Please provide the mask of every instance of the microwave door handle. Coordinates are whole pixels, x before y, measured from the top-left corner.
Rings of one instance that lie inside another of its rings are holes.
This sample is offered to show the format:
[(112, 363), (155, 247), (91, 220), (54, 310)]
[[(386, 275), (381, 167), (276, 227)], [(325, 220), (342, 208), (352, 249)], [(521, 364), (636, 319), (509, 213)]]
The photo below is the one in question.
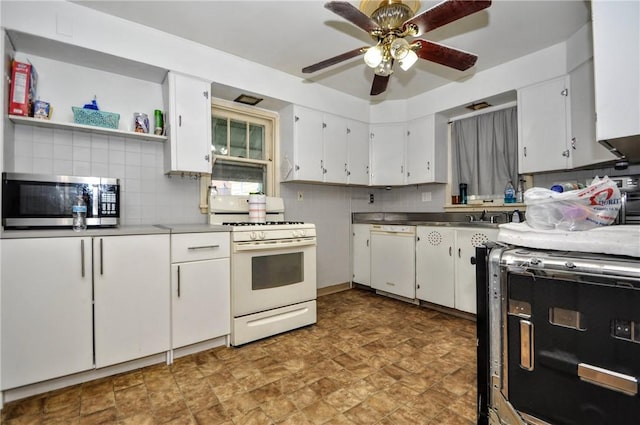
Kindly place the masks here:
[(99, 217), (100, 193), (101, 185), (93, 185), (92, 188), (92, 199), (91, 203), (92, 211), (92, 215), (95, 219)]

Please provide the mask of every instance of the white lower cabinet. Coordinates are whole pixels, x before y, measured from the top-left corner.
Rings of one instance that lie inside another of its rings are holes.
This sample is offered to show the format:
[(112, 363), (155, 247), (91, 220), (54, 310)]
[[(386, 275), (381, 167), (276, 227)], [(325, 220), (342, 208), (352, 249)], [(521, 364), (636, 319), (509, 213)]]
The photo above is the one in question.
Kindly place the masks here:
[(119, 236), (97, 237), (93, 240), (94, 287), (95, 341), (95, 366), (99, 368), (170, 350), (170, 289), (169, 274), (170, 254), (169, 235), (133, 235), (131, 236)]
[(370, 286), (371, 272), (370, 267), (371, 267), (370, 234), (370, 229), (371, 225), (367, 224), (352, 224), (352, 260), (353, 276), (352, 281), (359, 284)]
[(178, 348), (226, 335), (230, 333), (230, 245), (228, 233), (192, 233), (171, 235), (172, 246), (171, 261), (172, 348)]
[(93, 369), (93, 347), (91, 238), (68, 237), (70, 238), (2, 239), (1, 282), (1, 348), (2, 390), (14, 388), (87, 370)]
[(475, 263), (475, 248), (490, 240), (496, 240), (498, 230), (493, 228), (462, 228), (435, 226), (417, 226), (416, 256), (416, 298), (470, 313), (476, 314), (476, 286)]

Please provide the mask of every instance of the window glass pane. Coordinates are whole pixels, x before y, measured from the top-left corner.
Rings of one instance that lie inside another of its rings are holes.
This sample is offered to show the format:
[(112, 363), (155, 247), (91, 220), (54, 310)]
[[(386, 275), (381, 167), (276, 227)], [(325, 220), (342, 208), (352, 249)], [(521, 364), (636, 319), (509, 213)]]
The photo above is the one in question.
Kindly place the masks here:
[(213, 117), (212, 124), (212, 149), (214, 154), (219, 155), (228, 155), (227, 142), (227, 119), (225, 118)]
[(212, 171), (212, 185), (216, 187), (220, 195), (247, 195), (258, 192), (263, 194), (265, 189), (266, 165), (256, 164), (234, 163), (235, 162), (217, 160), (214, 164)]
[(231, 120), (230, 123), (230, 156), (244, 158), (248, 157), (247, 156), (246, 148), (247, 144), (247, 135), (246, 122), (243, 122)]
[(252, 124), (249, 124), (249, 158), (262, 160), (265, 159), (264, 150), (264, 126)]

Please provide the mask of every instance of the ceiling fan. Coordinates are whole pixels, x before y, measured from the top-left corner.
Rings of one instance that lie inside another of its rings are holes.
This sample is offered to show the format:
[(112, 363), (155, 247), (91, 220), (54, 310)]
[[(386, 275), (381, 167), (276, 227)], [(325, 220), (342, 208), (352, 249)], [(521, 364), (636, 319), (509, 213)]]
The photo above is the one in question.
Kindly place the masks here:
[[(476, 55), (423, 39), (416, 39), (410, 42), (405, 38), (417, 36), (484, 9), (491, 5), (491, 0), (445, 0), (420, 14), (415, 15), (420, 3), (416, 0), (381, 0), (362, 0), (359, 9), (345, 1), (329, 1), (324, 7), (349, 21), (370, 34), (377, 44), (373, 46), (367, 46), (355, 49), (306, 67), (302, 69), (302, 73), (312, 73), (363, 54), (365, 63), (374, 70), (374, 78), (370, 94), (375, 96), (385, 91), (396, 60), (400, 67), (406, 71), (416, 62), (418, 58), (434, 62), (463, 71), (473, 66), (477, 59)], [(371, 14), (364, 13), (372, 9)]]

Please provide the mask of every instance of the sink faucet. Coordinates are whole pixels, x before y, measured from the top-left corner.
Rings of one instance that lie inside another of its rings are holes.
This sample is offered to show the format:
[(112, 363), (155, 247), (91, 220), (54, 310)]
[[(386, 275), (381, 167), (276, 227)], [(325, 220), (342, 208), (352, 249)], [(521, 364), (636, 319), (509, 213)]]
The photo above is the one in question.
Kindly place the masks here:
[(483, 210), (481, 215), (479, 219), (479, 221), (485, 221), (487, 211), (485, 210), (487, 209)]

